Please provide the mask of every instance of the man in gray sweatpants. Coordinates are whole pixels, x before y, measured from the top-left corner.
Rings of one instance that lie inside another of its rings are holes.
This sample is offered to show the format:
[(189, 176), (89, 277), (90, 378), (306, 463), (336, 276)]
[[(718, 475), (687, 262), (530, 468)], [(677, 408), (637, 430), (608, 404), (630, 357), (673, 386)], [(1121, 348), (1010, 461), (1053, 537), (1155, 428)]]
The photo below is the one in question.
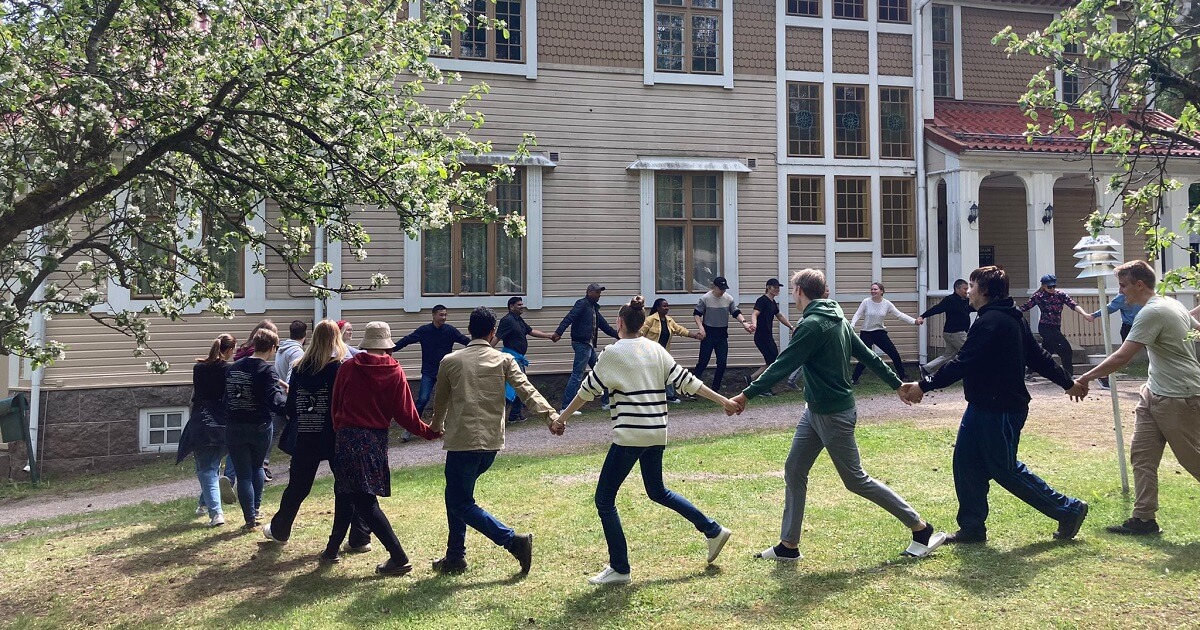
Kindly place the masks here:
[(866, 474), (862, 467), (854, 434), (857, 416), (849, 369), (851, 355), (864, 363), (894, 389), (900, 390), (902, 383), (892, 370), (854, 334), (837, 302), (826, 298), (826, 284), (823, 271), (805, 268), (791, 278), (794, 296), (803, 313), (803, 317), (787, 347), (764, 373), (733, 399), (744, 409), (749, 399), (766, 391), (799, 367), (804, 366), (806, 407), (795, 432), (785, 466), (786, 493), (780, 543), (759, 553), (757, 557), (781, 560), (797, 560), (802, 557), (798, 549), (804, 514), (809, 471), (822, 450), (826, 450), (847, 489), (884, 508), (912, 531), (912, 541), (904, 554), (920, 557), (927, 555), (944, 542), (945, 534), (939, 533), (893, 490)]

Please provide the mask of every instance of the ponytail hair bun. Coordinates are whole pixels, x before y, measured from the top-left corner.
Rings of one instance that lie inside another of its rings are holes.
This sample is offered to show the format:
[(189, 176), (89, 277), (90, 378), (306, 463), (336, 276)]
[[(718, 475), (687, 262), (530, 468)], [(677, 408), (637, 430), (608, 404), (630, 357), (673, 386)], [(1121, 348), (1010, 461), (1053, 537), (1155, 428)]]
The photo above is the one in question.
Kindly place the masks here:
[(642, 295), (637, 295), (632, 298), (628, 304), (623, 305), (619, 311), (619, 316), (624, 323), (626, 330), (633, 332), (639, 331), (646, 320), (645, 303), (645, 299)]
[(645, 298), (640, 295), (635, 295), (629, 303), (629, 306), (634, 309), (645, 309)]

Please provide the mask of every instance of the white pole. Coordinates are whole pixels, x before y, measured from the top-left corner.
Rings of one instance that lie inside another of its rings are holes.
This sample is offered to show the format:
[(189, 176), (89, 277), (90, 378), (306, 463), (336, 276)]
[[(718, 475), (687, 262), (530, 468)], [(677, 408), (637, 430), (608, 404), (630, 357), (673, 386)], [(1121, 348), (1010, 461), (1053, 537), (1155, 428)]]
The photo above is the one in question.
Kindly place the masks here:
[[(1112, 403), (1115, 435), (1123, 494), (1128, 495), (1129, 487), (1122, 426), (1120, 414), (1118, 391), (1117, 373), (1114, 372), (1108, 376)], [(1110, 319), (1107, 309), (1106, 280), (1104, 276), (1096, 276), (1100, 302), (1100, 309), (1106, 357), (1112, 355), (1113, 351), (1110, 333)]]

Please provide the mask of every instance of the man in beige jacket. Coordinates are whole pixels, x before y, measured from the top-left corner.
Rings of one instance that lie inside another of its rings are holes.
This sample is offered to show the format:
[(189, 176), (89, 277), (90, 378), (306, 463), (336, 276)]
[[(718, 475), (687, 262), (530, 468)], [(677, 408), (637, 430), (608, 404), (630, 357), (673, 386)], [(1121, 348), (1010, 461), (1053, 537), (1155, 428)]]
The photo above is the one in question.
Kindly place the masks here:
[(520, 563), (522, 573), (528, 573), (532, 558), (532, 534), (517, 534), (477, 504), (473, 495), (477, 479), (489, 469), (504, 444), (506, 414), (505, 384), (510, 384), (532, 413), (544, 417), (551, 426), (558, 418), (554, 410), (528, 380), (513, 357), (495, 349), (497, 321), (494, 310), (479, 306), (471, 314), (468, 329), (472, 339), (466, 348), (447, 355), (441, 362), (434, 393), (435, 413), (432, 425), (436, 431), (445, 432), (443, 449), (447, 451), (445, 470), (445, 498), (449, 530), (446, 555), (433, 563), (433, 570), (444, 573), (456, 573), (466, 570), (465, 538), (468, 525), (509, 551)]

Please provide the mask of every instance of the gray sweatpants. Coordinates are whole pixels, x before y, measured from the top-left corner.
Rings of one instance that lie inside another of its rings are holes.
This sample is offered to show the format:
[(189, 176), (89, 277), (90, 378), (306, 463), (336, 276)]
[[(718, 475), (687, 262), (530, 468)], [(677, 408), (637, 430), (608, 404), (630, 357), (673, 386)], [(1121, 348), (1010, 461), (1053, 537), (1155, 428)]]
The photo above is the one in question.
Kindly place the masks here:
[(795, 432), (784, 470), (786, 484), (785, 501), (780, 540), (794, 544), (799, 544), (804, 513), (809, 472), (822, 449), (826, 449), (846, 488), (880, 506), (898, 519), (908, 528), (921, 522), (919, 514), (889, 487), (866, 474), (862, 467), (854, 432), (857, 418), (856, 408), (830, 414), (814, 414), (807, 405)]
[(931, 374), (935, 372), (946, 363), (953, 359), (961, 349), (965, 343), (967, 336), (967, 332), (964, 331), (960, 332), (944, 332), (943, 337), (945, 345), (942, 355), (926, 363), (924, 367), (927, 372)]

